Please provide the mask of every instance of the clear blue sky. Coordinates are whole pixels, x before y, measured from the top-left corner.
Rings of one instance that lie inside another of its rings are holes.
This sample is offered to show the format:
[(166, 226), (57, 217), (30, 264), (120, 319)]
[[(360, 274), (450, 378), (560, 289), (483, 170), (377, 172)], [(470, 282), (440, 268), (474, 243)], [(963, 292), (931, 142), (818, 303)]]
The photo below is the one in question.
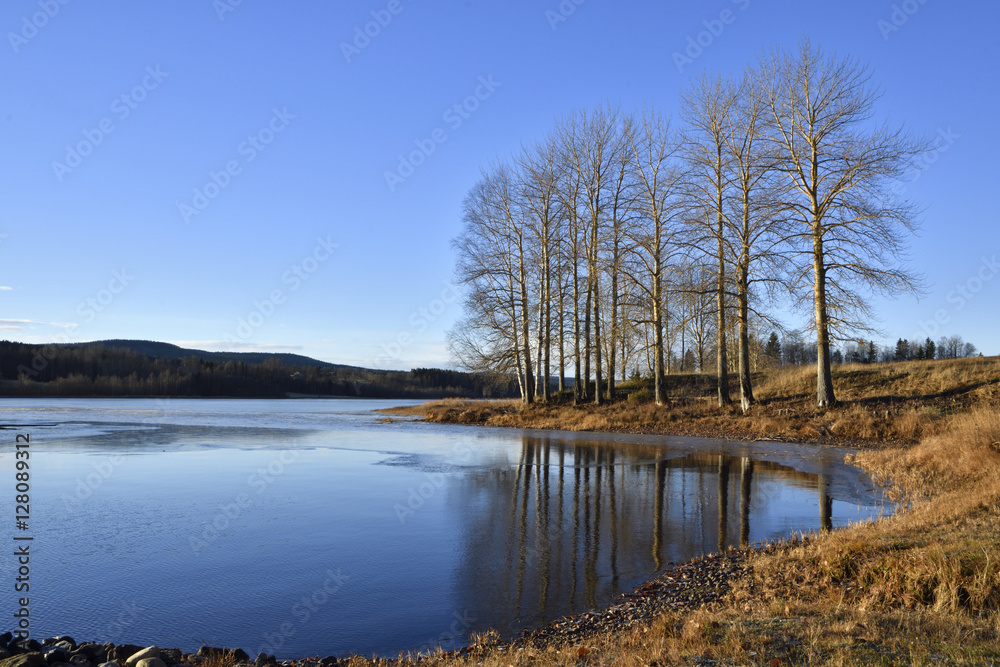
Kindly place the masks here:
[[(396, 0), (337, 1), (183, 0), (148, 2), (61, 0), (5, 0), (0, 10), (0, 337), (35, 343), (121, 338), (153, 339), (210, 349), (293, 351), (336, 362), (391, 368), (448, 364), (444, 333), (461, 312), (448, 287), (455, 259), (448, 241), (459, 232), (461, 202), (483, 164), (545, 134), (560, 114), (610, 101), (632, 110), (651, 102), (673, 112), (681, 88), (703, 68), (735, 73), (767, 46), (794, 47), (800, 36), (870, 63), (885, 92), (879, 112), (919, 133), (950, 132), (951, 143), (906, 191), (923, 209), (921, 235), (912, 242), (911, 263), (926, 273), (928, 295), (879, 303), (888, 338), (913, 337), (940, 313), (934, 336), (959, 334), (988, 354), (1000, 354), (1000, 269), (982, 265), (1000, 253), (997, 206), (998, 92), (997, 2), (925, 0), (818, 3), (784, 0), (677, 2)], [(391, 188), (384, 177), (418, 142), (435, 147), (420, 166)], [(707, 29), (702, 52), (679, 68), (674, 57)], [(461, 116), (448, 109), (478, 92), (478, 108)], [(369, 31), (378, 35), (344, 50), (376, 18)]]

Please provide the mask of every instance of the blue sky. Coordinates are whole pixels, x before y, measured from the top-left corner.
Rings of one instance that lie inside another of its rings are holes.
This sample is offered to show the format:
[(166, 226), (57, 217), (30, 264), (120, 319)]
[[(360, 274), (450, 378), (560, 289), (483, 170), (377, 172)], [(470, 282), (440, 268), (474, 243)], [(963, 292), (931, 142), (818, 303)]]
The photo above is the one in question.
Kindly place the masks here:
[[(927, 278), (927, 295), (878, 302), (887, 339), (960, 334), (986, 354), (999, 354), (1000, 236), (995, 203), (998, 145), (998, 3), (927, 0), (814, 3), (755, 0), (684, 2), (376, 0), (348, 1), (177, 0), (170, 2), (6, 0), (0, 9), (0, 306), (0, 338), (39, 343), (124, 338), (163, 340), (208, 349), (292, 351), (335, 362), (400, 369), (448, 365), (444, 333), (461, 312), (450, 286), (454, 259), (449, 242), (459, 231), (461, 202), (484, 164), (546, 134), (557, 115), (609, 101), (631, 111), (651, 102), (672, 113), (682, 88), (703, 69), (736, 73), (768, 46), (794, 47), (801, 37), (869, 63), (885, 92), (878, 113), (923, 135), (948, 137), (906, 192), (922, 209), (922, 232), (912, 241), (910, 262)], [(390, 183), (385, 175), (420, 144), (427, 159)], [(677, 59), (699, 35), (704, 46), (686, 63)], [(471, 112), (452, 109), (472, 95)]]

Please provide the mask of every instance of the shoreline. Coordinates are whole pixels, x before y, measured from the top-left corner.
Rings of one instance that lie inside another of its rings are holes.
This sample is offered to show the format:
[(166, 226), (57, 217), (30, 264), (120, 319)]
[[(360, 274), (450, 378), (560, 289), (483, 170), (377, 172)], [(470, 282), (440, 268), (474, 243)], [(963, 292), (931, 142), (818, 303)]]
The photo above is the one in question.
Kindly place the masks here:
[[(510, 413), (505, 407), (495, 408), (490, 404), (499, 405), (509, 403), (509, 399), (431, 399), (418, 405), (380, 408), (373, 411), (390, 416), (397, 415), (417, 416), (416, 422), (565, 433), (577, 436), (588, 434), (598, 437), (604, 435), (624, 437), (637, 436), (683, 438), (694, 440), (720, 440), (749, 444), (801, 445), (858, 450), (886, 448), (890, 443), (847, 437), (839, 437), (828, 431), (824, 433), (817, 431), (809, 435), (798, 436), (779, 434), (771, 436), (714, 428), (710, 425), (702, 425), (692, 428), (690, 424), (677, 423), (671, 426), (650, 427), (642, 424), (629, 428), (590, 425), (573, 422), (556, 425), (534, 425), (530, 412), (534, 410), (572, 409), (586, 411), (592, 406), (565, 406), (546, 404), (537, 404), (526, 409), (528, 417), (510, 417)], [(605, 410), (616, 405), (610, 402), (597, 410)]]
[[(477, 637), (469, 636), (467, 645), (457, 649), (420, 654), (414, 652), (402, 653), (395, 657), (372, 657), (353, 654), (342, 656), (316, 656), (294, 659), (282, 659), (262, 654), (253, 657), (240, 648), (201, 647), (194, 653), (151, 645), (120, 643), (75, 642), (70, 635), (59, 635), (50, 638), (2, 641), (10, 632), (0, 635), (0, 667), (37, 667), (67, 665), (74, 667), (233, 667), (237, 666), (276, 667), (387, 665), (403, 666), (456, 657), (474, 657), (562, 647), (578, 642), (596, 632), (623, 632), (652, 621), (665, 611), (692, 612), (717, 604), (737, 580), (747, 574), (746, 563), (750, 555), (774, 548), (769, 545), (757, 545), (738, 549), (731, 548), (723, 553), (709, 553), (681, 563), (668, 563), (666, 567), (654, 573), (634, 590), (620, 594), (602, 609), (585, 611), (561, 617), (507, 639), (503, 639), (493, 631), (486, 631)], [(54, 647), (61, 648), (67, 660), (48, 661), (43, 656)], [(129, 660), (141, 651), (144, 657), (157, 657), (163, 664), (138, 664), (140, 659)]]

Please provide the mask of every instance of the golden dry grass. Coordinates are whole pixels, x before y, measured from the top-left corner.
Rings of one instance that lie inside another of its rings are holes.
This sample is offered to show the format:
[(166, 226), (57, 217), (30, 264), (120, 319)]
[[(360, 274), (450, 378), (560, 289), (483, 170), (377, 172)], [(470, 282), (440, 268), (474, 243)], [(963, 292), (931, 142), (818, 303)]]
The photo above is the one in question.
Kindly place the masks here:
[(562, 401), (526, 406), (515, 400), (495, 401), (447, 400), (391, 410), (398, 414), (420, 414), (430, 421), (528, 428), (712, 436), (749, 440), (770, 439), (861, 445), (911, 444), (940, 431), (948, 416), (968, 412), (973, 406), (1000, 408), (1000, 358), (974, 358), (944, 361), (919, 361), (872, 365), (848, 365), (836, 367), (833, 377), (839, 404), (823, 410), (815, 407), (815, 372), (811, 367), (783, 369), (759, 375), (754, 391), (759, 402), (745, 415), (735, 405), (720, 409), (703, 377), (691, 376), (682, 387), (674, 387), (669, 406), (656, 406), (645, 398), (648, 392), (633, 386), (631, 399), (598, 406), (588, 403), (575, 406)]

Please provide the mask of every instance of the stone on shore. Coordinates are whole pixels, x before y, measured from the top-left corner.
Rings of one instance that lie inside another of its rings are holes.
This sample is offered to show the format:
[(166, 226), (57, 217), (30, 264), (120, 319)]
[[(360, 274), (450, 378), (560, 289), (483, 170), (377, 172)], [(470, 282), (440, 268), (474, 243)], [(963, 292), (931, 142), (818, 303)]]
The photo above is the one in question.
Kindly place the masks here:
[(169, 665), (174, 664), (184, 663), (183, 654), (179, 649), (161, 649), (159, 657), (166, 663)]
[(41, 654), (43, 646), (36, 640), (32, 639), (20, 639), (22, 640), (17, 640), (10, 644), (9, 649), (13, 651), (15, 650), (22, 653), (32, 653), (36, 652)]
[(129, 657), (142, 650), (144, 647), (139, 645), (123, 644), (116, 646), (112, 645), (107, 655), (108, 660), (112, 660), (117, 661), (122, 666)]
[(85, 656), (92, 661), (95, 661), (100, 653), (104, 650), (102, 646), (91, 642), (81, 644), (76, 647), (76, 654)]
[(0, 667), (42, 667), (45, 663), (45, 657), (39, 652), (31, 652), (13, 656), (0, 661)]
[(152, 658), (160, 658), (161, 652), (159, 648), (155, 646), (150, 646), (138, 651), (128, 657), (125, 662), (126, 667), (134, 667), (139, 662), (145, 659)]
[(69, 663), (69, 653), (61, 647), (55, 646), (48, 646), (43, 651), (43, 655), (46, 663), (51, 666), (60, 663)]
[(135, 667), (167, 667), (165, 662), (158, 657), (147, 657), (149, 658), (144, 658), (135, 663)]
[(60, 635), (53, 637), (42, 640), (43, 646), (52, 646), (59, 645), (67, 651), (71, 651), (75, 649), (76, 643), (72, 637), (65, 635)]

